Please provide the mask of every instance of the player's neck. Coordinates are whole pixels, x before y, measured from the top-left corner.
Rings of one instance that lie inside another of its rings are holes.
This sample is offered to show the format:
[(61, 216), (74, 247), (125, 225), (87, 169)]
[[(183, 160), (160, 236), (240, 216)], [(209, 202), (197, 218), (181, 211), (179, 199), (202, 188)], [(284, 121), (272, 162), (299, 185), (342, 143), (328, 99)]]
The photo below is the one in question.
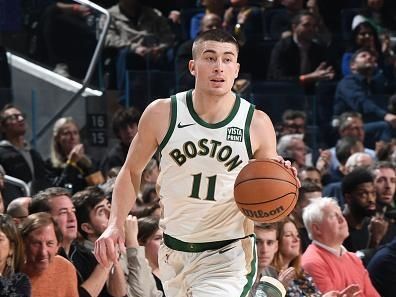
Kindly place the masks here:
[(223, 96), (212, 96), (195, 91), (193, 93), (192, 99), (194, 110), (199, 116), (203, 120), (208, 123), (216, 123), (220, 122), (225, 119), (229, 115), (231, 111), (234, 106), (236, 97), (232, 92), (228, 93)]

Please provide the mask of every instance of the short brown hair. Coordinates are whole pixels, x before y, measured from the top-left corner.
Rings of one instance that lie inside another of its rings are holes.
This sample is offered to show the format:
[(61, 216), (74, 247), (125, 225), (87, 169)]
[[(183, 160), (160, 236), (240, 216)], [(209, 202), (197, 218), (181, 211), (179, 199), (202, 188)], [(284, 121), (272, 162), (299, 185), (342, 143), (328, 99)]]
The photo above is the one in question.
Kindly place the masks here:
[(203, 42), (208, 41), (213, 41), (225, 43), (229, 43), (234, 44), (237, 50), (237, 54), (239, 51), (239, 45), (237, 40), (228, 32), (222, 29), (213, 29), (201, 33), (198, 36), (195, 40), (192, 47), (192, 55), (194, 59), (195, 57), (197, 52), (196, 51), (197, 46)]
[(23, 223), (21, 229), (21, 233), (23, 240), (26, 240), (30, 233), (37, 229), (51, 225), (53, 224), (56, 237), (58, 243), (61, 243), (63, 239), (63, 236), (56, 222), (49, 213), (43, 212), (40, 212), (29, 215)]

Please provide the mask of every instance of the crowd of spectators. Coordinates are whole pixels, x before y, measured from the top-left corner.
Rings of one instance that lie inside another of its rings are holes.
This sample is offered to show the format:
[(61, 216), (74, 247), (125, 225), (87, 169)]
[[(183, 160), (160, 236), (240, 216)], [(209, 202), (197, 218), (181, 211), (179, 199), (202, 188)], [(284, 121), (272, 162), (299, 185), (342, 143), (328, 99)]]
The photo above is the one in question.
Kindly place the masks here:
[[(395, 71), (396, 6), (393, 0), (308, 1), (296, 0), (262, 1), (236, 0), (168, 1), (108, 0), (94, 2), (107, 8), (112, 16), (109, 33), (106, 37), (102, 63), (111, 78), (107, 87), (122, 90), (126, 72), (130, 70), (148, 71), (159, 70), (174, 74), (177, 82), (173, 90), (194, 88), (193, 79), (188, 70), (193, 37), (203, 31), (221, 27), (232, 32), (241, 45), (241, 78), (236, 80), (234, 91), (249, 97), (257, 82), (274, 80), (298, 85), (307, 96), (313, 96), (322, 82), (333, 82), (332, 104), (329, 111), (332, 122), (315, 124), (332, 130), (319, 132), (324, 135), (332, 134), (334, 139), (320, 139), (319, 146), (312, 141), (312, 122), (318, 120), (310, 108), (285, 110), (275, 126), (278, 140), (277, 152), (295, 166), (302, 184), (296, 206), (291, 216), (276, 224), (256, 226), (259, 272), (279, 279), (288, 291), (287, 296), (355, 296), (360, 291), (362, 296), (394, 297), (395, 240), (396, 147), (395, 137), (396, 115), (394, 107)], [(27, 124), (23, 109), (7, 104), (0, 112), (0, 129), (2, 136), (0, 143), (0, 212), (8, 213), (0, 215), (0, 295), (31, 296), (164, 296), (158, 269), (158, 249), (162, 239), (162, 230), (159, 223), (161, 208), (155, 187), (158, 174), (158, 156), (154, 156), (143, 172), (137, 202), (125, 223), (125, 250), (119, 250), (119, 260), (109, 268), (99, 266), (92, 253), (94, 242), (106, 228), (109, 217), (114, 181), (125, 159), (130, 144), (137, 132), (142, 107), (122, 108), (113, 115), (112, 128), (118, 143), (97, 160), (91, 156), (80, 128), (71, 116), (59, 118), (53, 126), (50, 156), (43, 156), (26, 142)], [(36, 1), (42, 5), (39, 10), (30, 11), (29, 25), (36, 23), (30, 33), (28, 56), (48, 64), (57, 71), (63, 70), (73, 77), (82, 77), (101, 26), (101, 18), (85, 6), (68, 1)], [(2, 181), (5, 174), (26, 182), (31, 191), (31, 197), (26, 197), (20, 188)], [(9, 74), (0, 49), (1, 83), (9, 87)], [(378, 95), (387, 97), (381, 101)]]

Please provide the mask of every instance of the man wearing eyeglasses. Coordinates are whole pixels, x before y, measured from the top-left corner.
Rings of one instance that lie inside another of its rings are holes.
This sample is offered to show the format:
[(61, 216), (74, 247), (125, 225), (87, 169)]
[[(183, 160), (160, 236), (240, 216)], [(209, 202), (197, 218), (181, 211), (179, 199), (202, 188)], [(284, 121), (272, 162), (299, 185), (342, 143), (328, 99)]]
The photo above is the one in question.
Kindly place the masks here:
[[(25, 138), (27, 127), (24, 114), (17, 108), (12, 105), (8, 104), (0, 111), (0, 127), (3, 140), (0, 141), (0, 163), (4, 168), (6, 174), (22, 180), (31, 186), (33, 192), (41, 190), (49, 185), (48, 173), (43, 160), (39, 153), (30, 147)], [(4, 197), (7, 205), (13, 197)]]

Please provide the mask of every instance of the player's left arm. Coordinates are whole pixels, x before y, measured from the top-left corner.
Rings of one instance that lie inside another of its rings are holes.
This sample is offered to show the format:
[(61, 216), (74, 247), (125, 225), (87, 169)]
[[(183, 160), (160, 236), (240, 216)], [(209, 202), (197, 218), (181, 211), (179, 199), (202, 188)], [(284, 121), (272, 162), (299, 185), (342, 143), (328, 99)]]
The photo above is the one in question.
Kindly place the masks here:
[(282, 156), (279, 156), (276, 149), (277, 145), (276, 135), (274, 127), (271, 120), (267, 114), (259, 110), (255, 110), (253, 116), (250, 129), (250, 136), (254, 159), (265, 159), (267, 158), (276, 160), (284, 164), (286, 167), (291, 168), (296, 178), (299, 185), (301, 185), (297, 177), (297, 172), (296, 168), (292, 167), (290, 161), (285, 161)]
[(259, 110), (255, 110), (253, 116), (250, 128), (250, 136), (253, 153), (253, 157), (256, 159), (264, 159), (268, 158), (273, 159), (278, 159), (278, 155), (276, 151), (276, 136), (274, 128), (272, 122), (267, 114)]

